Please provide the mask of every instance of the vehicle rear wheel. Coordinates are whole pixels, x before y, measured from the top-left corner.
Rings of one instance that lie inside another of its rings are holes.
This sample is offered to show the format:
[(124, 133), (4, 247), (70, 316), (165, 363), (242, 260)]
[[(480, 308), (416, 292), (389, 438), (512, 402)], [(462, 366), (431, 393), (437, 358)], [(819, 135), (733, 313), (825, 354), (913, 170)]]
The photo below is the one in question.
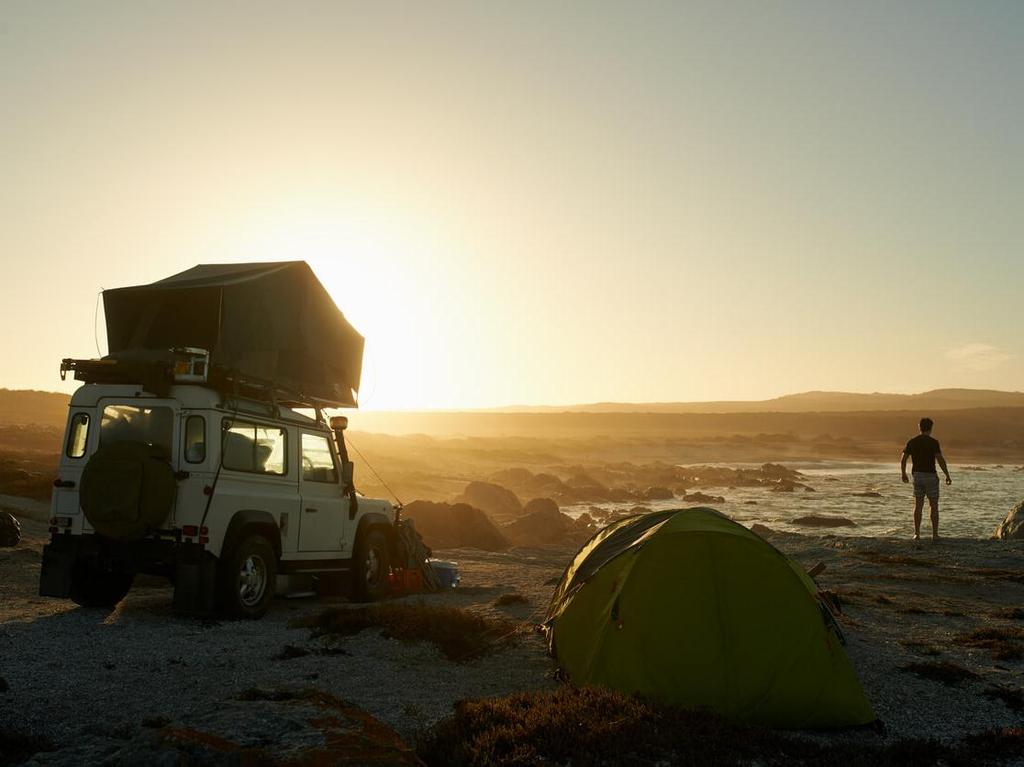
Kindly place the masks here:
[(77, 604), (84, 607), (112, 607), (121, 601), (130, 590), (134, 577), (133, 573), (99, 571), (87, 564), (79, 563), (74, 567), (70, 587), (70, 598)]
[(390, 560), (386, 536), (379, 530), (370, 530), (361, 536), (356, 545), (353, 578), (353, 596), (356, 601), (363, 602), (377, 601), (385, 596), (388, 588), (388, 577), (390, 573)]
[(229, 617), (245, 619), (258, 619), (264, 615), (272, 602), (276, 583), (277, 561), (274, 549), (262, 535), (250, 535), (239, 542), (218, 564), (218, 586), (219, 606), (222, 612)]

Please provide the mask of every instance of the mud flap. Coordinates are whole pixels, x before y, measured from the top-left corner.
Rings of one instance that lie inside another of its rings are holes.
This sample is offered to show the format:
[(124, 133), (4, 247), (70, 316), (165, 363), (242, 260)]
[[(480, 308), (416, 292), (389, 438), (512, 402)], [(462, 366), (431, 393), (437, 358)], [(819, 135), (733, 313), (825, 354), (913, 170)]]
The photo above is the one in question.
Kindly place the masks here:
[(66, 598), (70, 597), (72, 574), (77, 558), (77, 546), (62, 542), (59, 538), (53, 542), (44, 546), (39, 589), (40, 596)]
[(198, 549), (194, 551), (183, 552), (177, 563), (175, 571), (175, 585), (173, 601), (173, 610), (181, 614), (196, 616), (210, 616), (214, 611), (215, 603), (217, 559), (210, 553)]

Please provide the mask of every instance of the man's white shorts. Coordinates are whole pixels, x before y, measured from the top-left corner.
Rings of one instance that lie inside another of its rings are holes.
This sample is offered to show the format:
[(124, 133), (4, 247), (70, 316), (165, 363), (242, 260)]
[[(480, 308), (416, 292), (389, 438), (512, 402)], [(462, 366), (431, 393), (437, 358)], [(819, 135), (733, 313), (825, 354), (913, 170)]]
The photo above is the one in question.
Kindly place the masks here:
[(912, 472), (915, 499), (920, 499), (926, 497), (930, 500), (937, 501), (939, 497), (939, 478), (937, 473)]

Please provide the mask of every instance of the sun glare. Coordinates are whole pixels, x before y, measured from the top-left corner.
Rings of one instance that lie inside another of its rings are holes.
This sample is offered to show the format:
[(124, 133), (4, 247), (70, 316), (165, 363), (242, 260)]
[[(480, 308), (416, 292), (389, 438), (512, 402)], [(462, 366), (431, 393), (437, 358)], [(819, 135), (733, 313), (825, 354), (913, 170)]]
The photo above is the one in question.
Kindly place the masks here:
[(418, 221), (361, 210), (296, 205), (247, 226), (248, 236), (232, 248), (239, 260), (306, 260), (348, 319), (366, 339), (360, 400), (362, 409), (404, 409), (428, 406), (437, 397), (424, 386), (420, 372), (426, 369), (427, 361), (437, 354), (439, 340), (431, 310), (443, 285), (452, 281), (440, 271), (444, 264), (434, 233)]

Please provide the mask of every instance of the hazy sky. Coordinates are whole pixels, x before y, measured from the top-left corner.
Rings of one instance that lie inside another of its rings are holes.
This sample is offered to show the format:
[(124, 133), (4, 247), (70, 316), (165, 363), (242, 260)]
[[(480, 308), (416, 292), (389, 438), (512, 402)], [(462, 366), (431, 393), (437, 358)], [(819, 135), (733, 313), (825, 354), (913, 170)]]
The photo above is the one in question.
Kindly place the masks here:
[(1024, 389), (1024, 297), (1024, 3), (1017, 2), (492, 2), (368, 3), (0, 2), (0, 387), (70, 390), (56, 375), (62, 356), (96, 356), (93, 319), (99, 289), (153, 281), (201, 262), (307, 259), (367, 341), (363, 401), (370, 408), (463, 407), (524, 403), (762, 398), (811, 389), (908, 392), (948, 386)]

